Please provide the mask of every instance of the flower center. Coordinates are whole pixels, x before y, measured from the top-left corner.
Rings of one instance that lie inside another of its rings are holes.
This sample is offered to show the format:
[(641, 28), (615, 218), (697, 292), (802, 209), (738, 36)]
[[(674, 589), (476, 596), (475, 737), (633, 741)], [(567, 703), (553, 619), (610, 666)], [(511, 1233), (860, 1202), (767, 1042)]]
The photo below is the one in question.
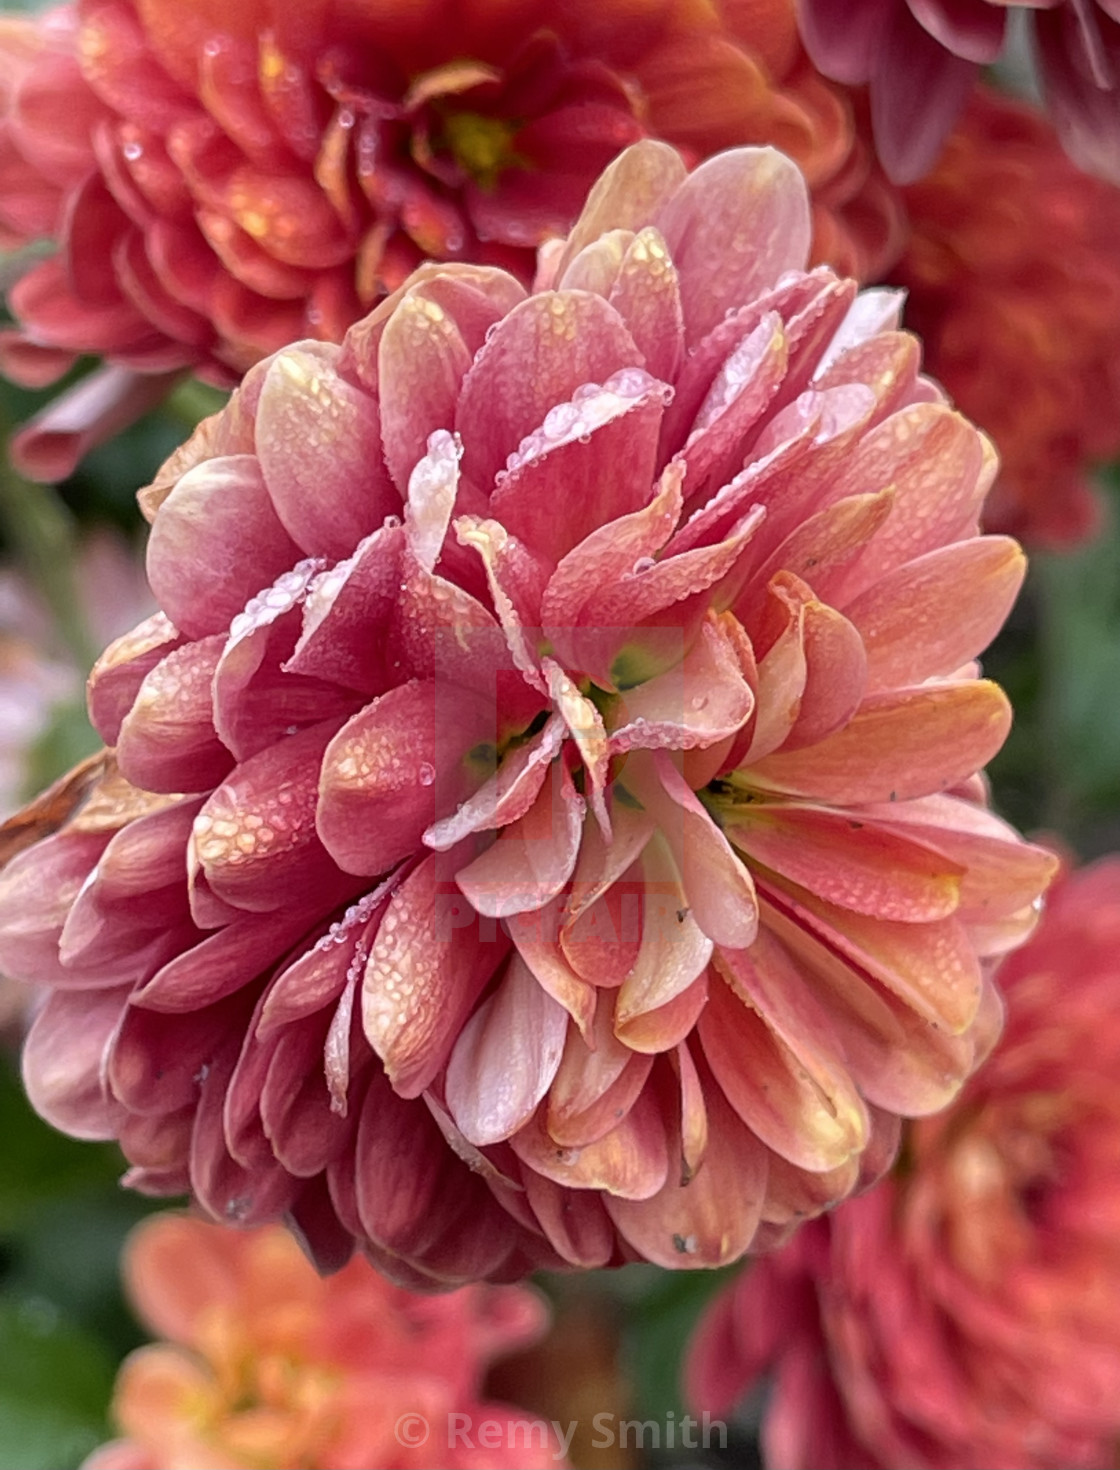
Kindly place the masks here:
[(443, 121), (443, 140), (458, 165), (486, 192), (494, 191), (502, 174), (511, 167), (527, 168), (527, 162), (515, 152), (514, 142), (518, 129), (517, 123), (470, 111), (448, 112)]

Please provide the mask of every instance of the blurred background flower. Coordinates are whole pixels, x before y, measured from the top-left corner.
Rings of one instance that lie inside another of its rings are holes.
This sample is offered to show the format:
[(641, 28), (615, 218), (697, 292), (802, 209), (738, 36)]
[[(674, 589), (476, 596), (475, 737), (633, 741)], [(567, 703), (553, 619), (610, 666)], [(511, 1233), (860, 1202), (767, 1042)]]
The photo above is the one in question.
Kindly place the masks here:
[(51, 407), (12, 447), (24, 471), (38, 478), (60, 479), (89, 446), (150, 406), (185, 368), (227, 388), (254, 362), (290, 341), (309, 336), (334, 340), (426, 258), (490, 262), (528, 278), (538, 243), (568, 230), (597, 174), (625, 145), (646, 134), (664, 137), (696, 160), (733, 144), (774, 142), (799, 162), (814, 188), (818, 259), (863, 277), (880, 272), (900, 246), (897, 202), (856, 133), (844, 96), (810, 68), (799, 48), (790, 0), (575, 0), (561, 8), (533, 0), (308, 7), (301, 3), (201, 4), (178, 1), (84, 0), (29, 22), (8, 17), (0, 27), (0, 226), (12, 244), (52, 239), (59, 252), (30, 265), (9, 296), (19, 327), (0, 343), (8, 376), (37, 386), (53, 380), (82, 352), (112, 363)]
[(1053, 890), (1039, 931), (1000, 970), (1009, 1012), (1004, 1036), (990, 1062), (944, 1114), (909, 1125), (901, 1161), (883, 1186), (806, 1229), (787, 1249), (763, 1260), (715, 1302), (700, 1326), (687, 1369), (692, 1403), (724, 1413), (765, 1373), (774, 1374), (762, 1432), (769, 1470), (1058, 1470), (1111, 1468), (1120, 1436), (1120, 1188), (1115, 1163), (1120, 1124), (1120, 857), (1111, 857), (1070, 875)]
[[(113, 1400), (113, 1415), (124, 1437), (90, 1455), (84, 1470), (425, 1470), (533, 1470), (565, 1464), (551, 1427), (483, 1396), (482, 1383), (489, 1362), (545, 1332), (548, 1312), (540, 1298), (524, 1287), (469, 1287), (448, 1295), (422, 1298), (386, 1283), (365, 1261), (354, 1261), (327, 1280), (320, 1278), (286, 1230), (230, 1231), (186, 1216), (156, 1216), (139, 1225), (124, 1248), (126, 1290), (143, 1324), (165, 1341), (138, 1349), (121, 1365)], [(481, 1424), (491, 1424), (489, 1449), (476, 1444)]]
[(809, 53), (824, 74), (848, 85), (869, 83), (876, 150), (890, 177), (903, 184), (915, 181), (931, 168), (982, 67), (995, 62), (1003, 50), (1010, 15), (1029, 18), (1048, 104), (1070, 154), (1082, 165), (1120, 183), (1120, 13), (1115, 0), (845, 0), (798, 0), (799, 23)]
[(1063, 154), (1050, 123), (1036, 110), (983, 89), (975, 93), (932, 173), (903, 192), (910, 224), (907, 248), (890, 279), (908, 290), (907, 322), (924, 340), (926, 368), (943, 383), (959, 407), (992, 434), (1001, 458), (1000, 475), (985, 508), (985, 525), (1043, 544), (1066, 545), (1098, 530), (1099, 501), (1091, 482), (1092, 468), (1120, 450), (1120, 190), (1080, 170)]

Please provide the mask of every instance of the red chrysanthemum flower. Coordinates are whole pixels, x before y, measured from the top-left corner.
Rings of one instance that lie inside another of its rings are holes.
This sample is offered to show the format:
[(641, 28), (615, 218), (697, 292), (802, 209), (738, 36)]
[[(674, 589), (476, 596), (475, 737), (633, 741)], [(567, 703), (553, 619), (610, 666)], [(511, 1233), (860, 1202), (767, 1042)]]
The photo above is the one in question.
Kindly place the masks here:
[(943, 1107), (994, 1041), (1000, 1008), (985, 962), (1028, 930), (1052, 861), (984, 810), (978, 771), (1007, 734), (1007, 700), (968, 663), (1001, 623), (1023, 574), (1016, 543), (977, 534), (977, 515), (996, 468), (990, 444), (920, 375), (918, 342), (895, 328), (899, 298), (804, 268), (811, 234), (808, 194), (793, 164), (769, 149), (723, 153), (687, 177), (678, 154), (652, 141), (628, 150), (600, 182), (570, 240), (546, 252), (534, 294), (497, 268), (427, 266), (336, 346), (302, 342), (254, 368), (227, 409), (202, 425), (143, 498), (152, 520), (148, 574), (164, 612), (109, 649), (91, 676), (90, 709), (121, 768), (65, 830), (14, 861), (0, 883), (0, 964), (52, 987), (25, 1051), (32, 1100), (64, 1129), (121, 1139), (140, 1188), (192, 1191), (216, 1217), (253, 1223), (292, 1210), (324, 1256), (352, 1235), (399, 1271), (460, 1279), (520, 1272), (534, 1262), (720, 1265), (846, 1194), (890, 1159), (899, 1117)]
[(904, 192), (913, 227), (908, 250), (891, 278), (909, 289), (907, 321), (923, 338), (928, 369), (945, 385), (960, 409), (992, 435), (1001, 456), (1001, 473), (984, 512), (987, 527), (1055, 545), (1076, 541), (1095, 529), (1099, 509), (1089, 482), (1090, 466), (1120, 454), (1120, 189), (1079, 171), (1064, 155), (1048, 122), (1031, 109), (986, 92), (977, 93), (933, 174)]
[(776, 1374), (763, 1437), (769, 1470), (1109, 1470), (1120, 1438), (1120, 1199), (1115, 1159), (1120, 1113), (1120, 860), (1112, 856), (1070, 877), (1056, 887), (1036, 936), (1003, 966), (999, 976), (1008, 998), (1008, 1028), (994, 1056), (948, 1112), (910, 1126), (901, 1164), (892, 1180), (809, 1227), (786, 1249), (759, 1263), (710, 1309), (693, 1345), (688, 1375), (693, 1402), (722, 1413), (768, 1367)]
[(137, 1227), (126, 1244), (124, 1270), (128, 1291), (139, 1317), (163, 1342), (140, 1348), (127, 1358), (118, 1377), (112, 1414), (124, 1436), (90, 1455), (82, 1470), (377, 1470), (548, 1470), (565, 1462), (551, 1427), (507, 1405), (483, 1399), (482, 1379), (491, 1359), (536, 1339), (546, 1326), (544, 1303), (523, 1287), (472, 1286), (448, 1295), (420, 1298), (388, 1283), (358, 1259), (327, 1281), (318, 1276), (287, 1232), (275, 1227), (238, 1233), (180, 1216), (155, 1216)]
[(1002, 50), (1009, 9), (1029, 11), (1048, 103), (1068, 152), (1084, 166), (1120, 183), (1120, 7), (1115, 0), (842, 0), (797, 0), (800, 24), (808, 51), (825, 74), (849, 85), (869, 83), (876, 147), (889, 175), (899, 182), (913, 182), (934, 166), (942, 145), (983, 66), (995, 61)]
[[(426, 258), (497, 263), (529, 279), (538, 243), (570, 228), (598, 174), (622, 148), (648, 132), (665, 138), (696, 159), (736, 143), (773, 143), (798, 160), (815, 189), (819, 257), (843, 273), (879, 272), (901, 244), (896, 200), (856, 139), (846, 102), (803, 58), (790, 0), (399, 0), (368, 6), (261, 0), (233, 5), (184, 0), (82, 0), (37, 22), (7, 18), (0, 31), (6, 105), (0, 128), (0, 226), (16, 239), (53, 238), (59, 254), (31, 268), (9, 297), (22, 330), (6, 339), (5, 368), (21, 381), (49, 381), (78, 353), (97, 353), (115, 365), (14, 446), (28, 472), (56, 478), (74, 459), (76, 423), (99, 434), (167, 389), (161, 375), (188, 367), (221, 386), (231, 386), (252, 363), (302, 335), (334, 340)], [(71, 435), (64, 446), (51, 437), (59, 424)]]

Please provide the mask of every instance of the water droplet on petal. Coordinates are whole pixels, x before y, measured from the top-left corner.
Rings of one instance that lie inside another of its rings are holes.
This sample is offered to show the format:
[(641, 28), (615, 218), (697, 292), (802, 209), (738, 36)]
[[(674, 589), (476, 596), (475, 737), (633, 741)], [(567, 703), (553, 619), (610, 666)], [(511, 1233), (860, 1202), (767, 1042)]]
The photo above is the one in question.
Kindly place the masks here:
[(434, 783), (436, 774), (434, 766), (430, 763), (424, 761), (418, 768), (418, 779), (421, 785), (426, 786), (430, 786)]

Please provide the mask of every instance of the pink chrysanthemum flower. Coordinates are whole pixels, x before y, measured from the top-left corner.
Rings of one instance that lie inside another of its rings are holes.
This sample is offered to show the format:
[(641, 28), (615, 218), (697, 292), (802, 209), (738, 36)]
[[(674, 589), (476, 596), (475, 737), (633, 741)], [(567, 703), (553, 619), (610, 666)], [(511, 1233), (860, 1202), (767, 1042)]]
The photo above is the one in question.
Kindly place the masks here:
[(805, 267), (810, 231), (808, 192), (794, 165), (770, 149), (724, 153), (689, 175), (671, 148), (644, 142), (608, 169), (569, 240), (546, 254), (532, 295), (499, 269), (427, 266), (335, 347), (302, 342), (253, 369), (226, 411), (204, 423), (142, 498), (153, 520), (148, 567), (163, 612), (106, 652), (91, 677), (90, 710), (121, 766), (67, 828), (12, 864), (0, 885), (0, 964), (52, 987), (25, 1054), (34, 1103), (64, 1129), (121, 1139), (139, 1188), (192, 1192), (216, 1217), (251, 1223), (292, 1211), (324, 1259), (353, 1238), (411, 1279), (502, 1276), (536, 1263), (718, 1265), (776, 1238), (880, 1171), (893, 1153), (899, 1118), (946, 1104), (995, 1040), (1001, 1008), (985, 962), (1027, 932), (1052, 862), (986, 811), (977, 771), (1005, 739), (1009, 706), (970, 662), (1002, 622), (1023, 571), (1015, 542), (976, 534), (979, 508), (996, 469), (992, 448), (919, 374), (918, 342), (895, 328), (899, 299)]
[(808, 1228), (787, 1248), (758, 1263), (712, 1306), (694, 1341), (688, 1373), (693, 1404), (725, 1412), (766, 1368), (775, 1373), (764, 1431), (765, 1462), (773, 1470), (960, 1470), (1105, 1470), (1114, 1465), (1120, 1430), (1120, 1199), (1115, 1162), (1120, 1105), (1120, 859), (1111, 856), (1057, 884), (1037, 934), (1000, 969), (1009, 1004), (1006, 1034), (987, 1066), (946, 1113), (910, 1126), (902, 1162), (892, 1179)]
[(124, 1360), (111, 1409), (123, 1436), (87, 1458), (83, 1470), (488, 1470), (548, 1470), (566, 1463), (551, 1427), (510, 1406), (485, 1399), (482, 1380), (490, 1361), (539, 1337), (547, 1322), (543, 1303), (525, 1287), (473, 1285), (451, 1294), (422, 1298), (391, 1285), (359, 1259), (328, 1280), (319, 1277), (288, 1234), (276, 1227), (238, 1233), (180, 1216), (155, 1216), (136, 1228), (126, 1246), (124, 1268), (127, 1289), (140, 1318), (162, 1341), (140, 1348)]
[(844, 95), (810, 66), (798, 42), (792, 0), (490, 0), (396, 0), (364, 5), (287, 0), (79, 0), (36, 19), (0, 17), (0, 238), (55, 241), (57, 253), (32, 265), (9, 295), (19, 329), (0, 334), (0, 361), (19, 381), (50, 382), (79, 352), (100, 355), (108, 364), (78, 395), (53, 405), (12, 447), (28, 474), (53, 479), (71, 468), (79, 432), (91, 443), (168, 391), (168, 375), (187, 368), (225, 387), (268, 353), (304, 335), (334, 341), (425, 259), (492, 262), (530, 279), (537, 245), (569, 230), (599, 172), (627, 145), (646, 135), (663, 137), (696, 161), (730, 145), (772, 143), (796, 158), (814, 187), (817, 258), (862, 278), (889, 265), (901, 243), (899, 202), (858, 139)]
[(850, 85), (869, 83), (876, 148), (890, 177), (904, 184), (918, 179), (934, 165), (942, 145), (983, 66), (993, 63), (1002, 52), (1009, 9), (1029, 11), (1047, 102), (1068, 151), (1081, 165), (1120, 183), (1120, 6), (1116, 0), (842, 0), (798, 0), (799, 21), (808, 51), (825, 74)]
[(923, 340), (927, 364), (960, 409), (991, 434), (1000, 456), (1001, 473), (985, 507), (984, 524), (1036, 544), (1069, 545), (1097, 531), (1101, 516), (1091, 470), (1120, 451), (1120, 189), (1080, 170), (1067, 158), (1047, 120), (1035, 110), (978, 88), (931, 175), (903, 192), (912, 223), (908, 246), (890, 278), (907, 289), (907, 319)]

